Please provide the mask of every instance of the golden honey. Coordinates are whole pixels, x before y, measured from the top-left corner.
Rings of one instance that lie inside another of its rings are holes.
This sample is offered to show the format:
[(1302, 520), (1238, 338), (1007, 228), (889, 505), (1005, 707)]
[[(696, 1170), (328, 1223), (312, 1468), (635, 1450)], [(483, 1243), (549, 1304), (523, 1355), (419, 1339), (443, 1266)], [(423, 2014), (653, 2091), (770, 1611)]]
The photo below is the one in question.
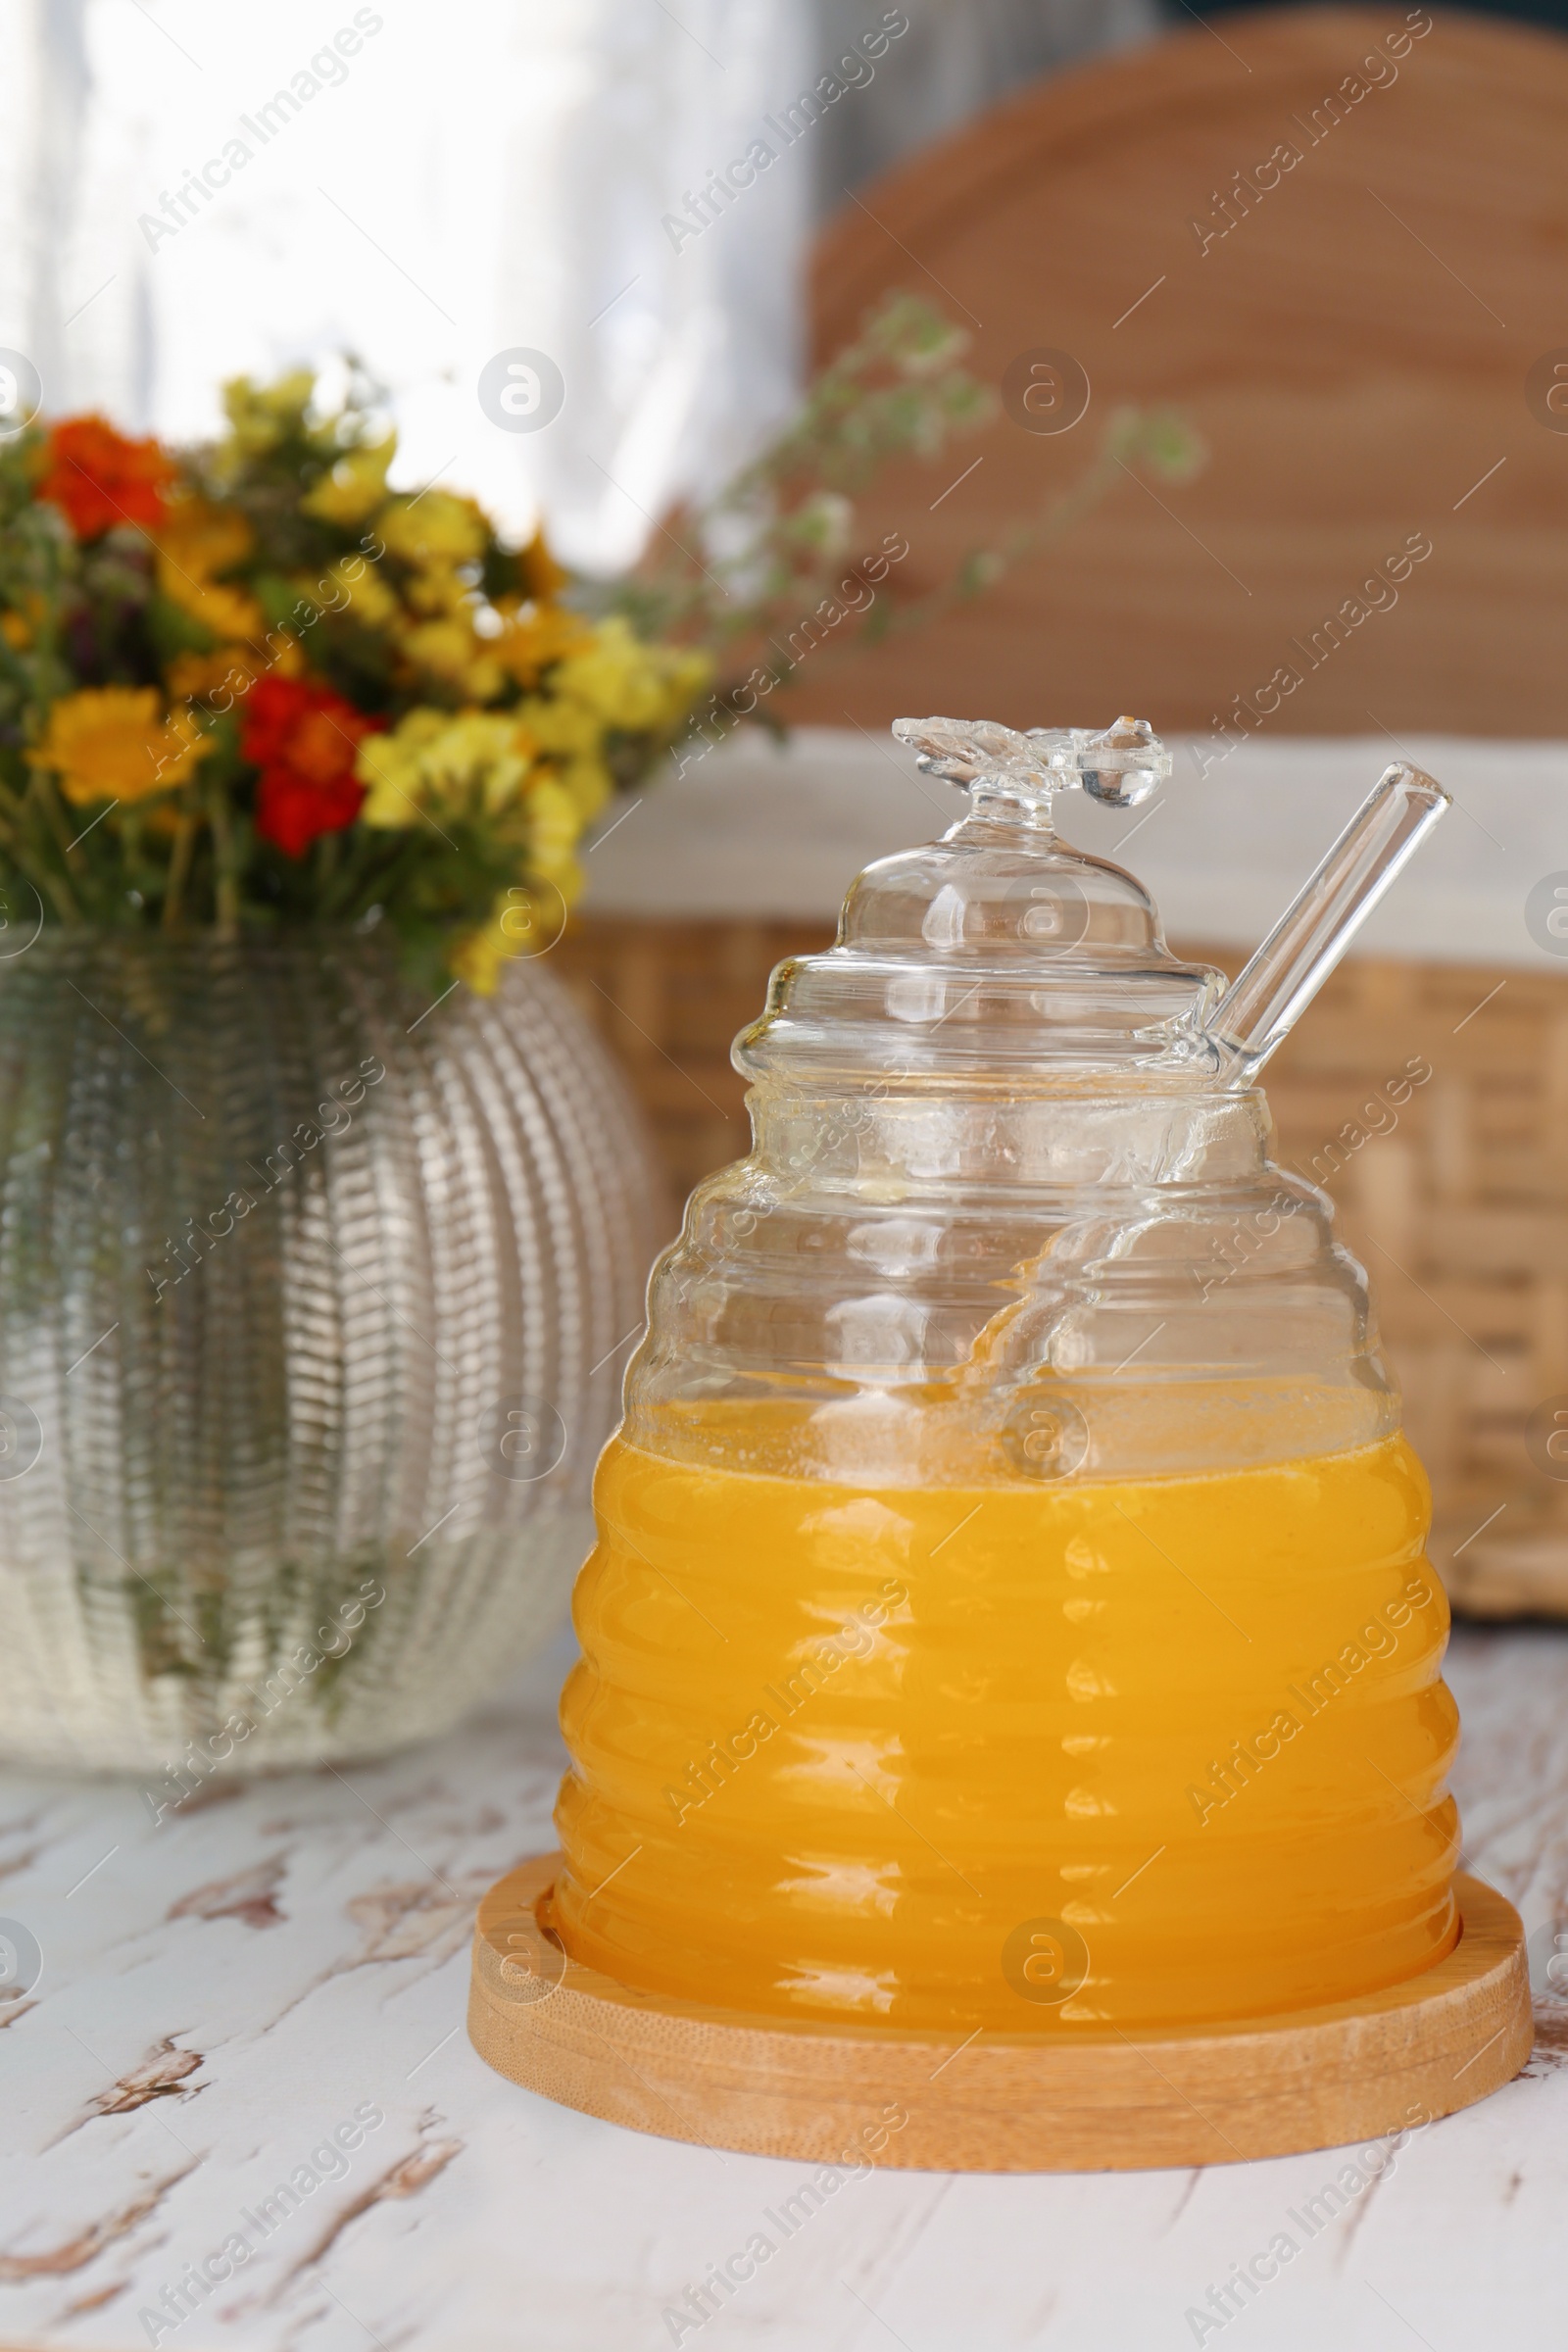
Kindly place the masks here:
[(777, 1405), (707, 1407), (703, 1458), (667, 1458), (614, 1440), (597, 1475), (598, 1543), (576, 1591), (582, 1654), (562, 1701), (571, 1764), (557, 1810), (566, 1860), (554, 1916), (572, 1956), (634, 1986), (741, 2012), (916, 2029), (1038, 2033), (1248, 2018), (1354, 1997), (1419, 1973), (1454, 1942), (1455, 1809), (1446, 1790), (1458, 1723), (1440, 1671), (1448, 1619), (1441, 1585), (1422, 1554), (1430, 1502), (1421, 1467), (1401, 1438), (1296, 1458), (1158, 1477), (862, 1485), (736, 1465), (789, 1460)]

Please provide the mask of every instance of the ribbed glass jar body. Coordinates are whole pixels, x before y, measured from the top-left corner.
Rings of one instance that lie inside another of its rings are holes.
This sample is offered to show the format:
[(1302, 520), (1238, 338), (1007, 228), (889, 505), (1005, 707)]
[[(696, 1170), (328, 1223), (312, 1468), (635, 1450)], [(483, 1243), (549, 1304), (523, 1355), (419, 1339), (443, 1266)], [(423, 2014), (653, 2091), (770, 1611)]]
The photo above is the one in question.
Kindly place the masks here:
[(45, 933), (0, 979), (0, 1751), (36, 1762), (136, 1770), (165, 1802), (212, 1773), (384, 1751), (448, 1727), (554, 1627), (585, 1541), (589, 1485), (658, 1233), (657, 1192), (626, 1093), (564, 993), (538, 965), (513, 964), (493, 1001), (460, 990), (432, 1009), (408, 995), (375, 940), (329, 935), (275, 945)]
[(700, 1187), (651, 1287), (649, 1334), (628, 1374), (625, 1422), (598, 1474), (598, 1541), (574, 1603), (584, 1652), (562, 1707), (572, 1761), (557, 1813), (568, 1864), (555, 1895), (558, 1925), (573, 1955), (637, 1986), (748, 2011), (924, 2028), (1030, 2032), (1261, 2015), (1349, 1997), (1418, 1972), (1452, 1943), (1455, 1813), (1445, 1792), (1457, 1720), (1440, 1675), (1447, 1609), (1423, 1551), (1429, 1501), (1379, 1355), (1364, 1276), (1334, 1239), (1327, 1199), (1270, 1162), (1262, 1094), (1218, 1094), (1198, 1079), (916, 1078), (795, 1085), (781, 1069), (759, 1077), (753, 1156)]

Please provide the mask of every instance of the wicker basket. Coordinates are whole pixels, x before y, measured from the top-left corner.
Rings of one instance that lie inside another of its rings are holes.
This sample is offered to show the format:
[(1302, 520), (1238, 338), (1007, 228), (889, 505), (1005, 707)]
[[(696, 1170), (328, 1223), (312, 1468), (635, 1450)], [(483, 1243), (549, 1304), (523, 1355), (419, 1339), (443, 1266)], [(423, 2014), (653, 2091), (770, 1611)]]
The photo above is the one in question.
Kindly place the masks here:
[[(1388, 1355), (1403, 1386), (1408, 1426), (1436, 1490), (1432, 1551), (1456, 1604), (1476, 1615), (1568, 1614), (1568, 1489), (1534, 1464), (1525, 1440), (1530, 1417), (1568, 1388), (1568, 979), (1478, 967), (1359, 958), (1343, 965), (1267, 1075), (1282, 1159), (1328, 1187), (1342, 1207), (1345, 1240), (1373, 1273)], [(760, 1010), (770, 968), (785, 955), (823, 949), (833, 936), (823, 924), (583, 919), (558, 948), (555, 967), (625, 1065), (654, 1127), (675, 1196), (749, 1147), (743, 1085), (727, 1058), (734, 1034)], [(1410, 1065), (1428, 1071), (1398, 1103), (1389, 1089)], [(1236, 954), (1191, 944), (1186, 952), (1234, 968)]]

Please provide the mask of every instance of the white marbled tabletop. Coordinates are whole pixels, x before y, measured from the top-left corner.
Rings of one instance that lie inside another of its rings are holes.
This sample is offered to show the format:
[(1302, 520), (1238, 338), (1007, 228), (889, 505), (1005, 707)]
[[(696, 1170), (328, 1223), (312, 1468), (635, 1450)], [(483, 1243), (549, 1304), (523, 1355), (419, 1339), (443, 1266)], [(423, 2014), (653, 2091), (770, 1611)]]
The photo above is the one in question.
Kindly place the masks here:
[[(1524, 1911), (1541, 1982), (1538, 2050), (1522, 2077), (1481, 2107), (1428, 2127), (1310, 2239), (1292, 2221), (1346, 2161), (1330, 2152), (1196, 2172), (1009, 2178), (851, 2173), (706, 2324), (672, 2322), (688, 2287), (746, 2245), (815, 2168), (662, 2142), (557, 2109), (487, 2071), (463, 2028), (475, 1898), (509, 1865), (545, 1846), (560, 1755), (550, 1699), (564, 1654), (560, 1647), (508, 1701), (448, 1740), (387, 1763), (212, 1791), (158, 1825), (133, 1785), (0, 1779), (0, 1910), (40, 1951), (33, 1989), (0, 2005), (0, 2346), (124, 2352), (155, 2340), (183, 2352), (653, 2352), (675, 2341), (710, 2352), (1145, 2352), (1222, 2340), (1226, 2352), (1557, 2351), (1568, 2342), (1568, 2002), (1544, 1979), (1552, 1936), (1568, 1919), (1568, 1630), (1458, 1634), (1449, 1671), (1467, 1725), (1459, 1781), (1470, 1862)], [(1276, 2277), (1221, 2324), (1207, 2293), (1284, 2230), (1301, 2243)], [(232, 2276), (201, 2301), (179, 2282), (212, 2258)]]

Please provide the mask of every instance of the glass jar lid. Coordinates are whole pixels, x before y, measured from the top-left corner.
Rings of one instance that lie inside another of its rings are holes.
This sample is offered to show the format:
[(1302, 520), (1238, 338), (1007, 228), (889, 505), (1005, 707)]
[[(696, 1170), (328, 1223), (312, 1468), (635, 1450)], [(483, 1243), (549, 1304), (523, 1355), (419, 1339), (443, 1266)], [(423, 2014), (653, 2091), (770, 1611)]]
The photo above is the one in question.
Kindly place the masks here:
[(969, 807), (940, 840), (868, 865), (846, 896), (836, 944), (828, 953), (789, 959), (774, 972), (765, 1012), (735, 1044), (735, 1064), (747, 1077), (863, 1081), (869, 1076), (1055, 1088), (1212, 1085), (1217, 1064), (1204, 1033), (1226, 976), (1171, 955), (1151, 894), (1123, 867), (1072, 848), (1054, 830), (1055, 795), (1076, 790), (1112, 807), (1136, 807), (1170, 780), (1172, 758), (1146, 722), (1122, 717), (1106, 730), (1038, 729), (1022, 734), (990, 721), (897, 720), (894, 735), (917, 752), (919, 768), (963, 788)]

